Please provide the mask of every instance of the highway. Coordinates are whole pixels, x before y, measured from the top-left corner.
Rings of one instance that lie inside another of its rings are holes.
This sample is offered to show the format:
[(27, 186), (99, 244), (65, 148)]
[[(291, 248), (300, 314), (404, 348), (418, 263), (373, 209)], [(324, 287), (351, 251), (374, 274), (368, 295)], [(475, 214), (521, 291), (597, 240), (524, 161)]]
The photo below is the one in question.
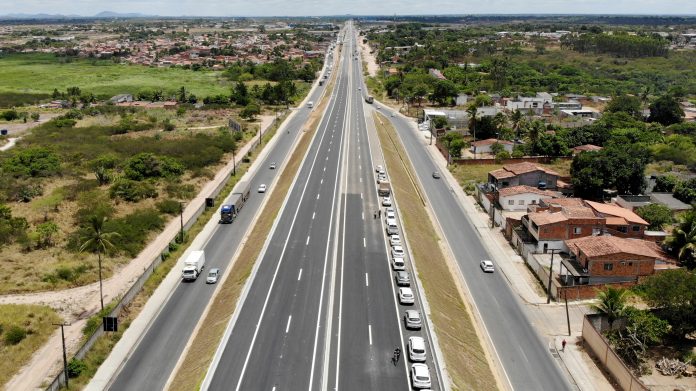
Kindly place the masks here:
[(358, 88), (360, 70), (353, 58), (355, 42), (349, 25), (336, 86), (327, 110), (265, 249), (242, 306), (232, 319), (201, 389), (213, 390), (320, 390), (333, 389), (410, 390), (405, 353), (397, 364), (392, 362), (393, 349), (398, 345), (405, 352), (404, 333), (400, 319), (403, 309), (397, 304), (382, 220), (373, 217), (379, 207), (372, 158), (362, 106), (362, 96)]
[(505, 279), (499, 272), (484, 274), (479, 267), (479, 262), (483, 259), (492, 259), (483, 244), (473, 223), (444, 179), (433, 179), (432, 172), (441, 170), (433, 161), (424, 146), (429, 141), (420, 133), (413, 129), (413, 119), (398, 115), (390, 119), (395, 126), (424, 190), (430, 205), (439, 223), (446, 240), (454, 255), (476, 307), (494, 346), (495, 352), (501, 362), (507, 377), (506, 381), (516, 390), (547, 390), (552, 391), (572, 389), (557, 362), (550, 354), (549, 341), (543, 340), (533, 327), (518, 297), (512, 290)]
[[(204, 276), (192, 283), (179, 283), (169, 298), (118, 372), (108, 387), (112, 390), (159, 390), (163, 389), (186, 344), (210, 299), (217, 285), (206, 285)], [(255, 192), (260, 184), (271, 184), (280, 171), (267, 169), (271, 162), (281, 163), (285, 160), (301, 129), (307, 120), (311, 110), (301, 106), (287, 125), (288, 132), (282, 132), (277, 135), (278, 140), (258, 166), (258, 171), (249, 173), (252, 194), (233, 224), (219, 224), (204, 247), (207, 261), (204, 272), (214, 267), (221, 268), (222, 274), (226, 272), (231, 260), (266, 195)], [(309, 99), (317, 102), (323, 92), (325, 85), (315, 89)]]

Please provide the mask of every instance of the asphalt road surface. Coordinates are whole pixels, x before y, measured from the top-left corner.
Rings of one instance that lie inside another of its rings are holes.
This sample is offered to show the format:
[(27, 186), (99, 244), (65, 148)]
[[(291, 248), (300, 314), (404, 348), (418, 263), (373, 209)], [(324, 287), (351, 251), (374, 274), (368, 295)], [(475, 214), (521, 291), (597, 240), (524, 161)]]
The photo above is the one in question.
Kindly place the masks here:
[[(180, 283), (175, 289), (136, 347), (110, 384), (109, 390), (159, 390), (163, 388), (212, 295), (216, 285), (205, 285), (205, 271), (215, 267), (220, 268), (222, 274), (226, 272), (232, 257), (261, 204), (265, 195), (257, 192), (258, 185), (265, 184), (270, 185), (280, 170), (272, 170), (268, 168), (271, 162), (280, 163), (284, 161), (300, 130), (309, 117), (311, 110), (301, 106), (288, 125), (289, 132), (283, 132), (277, 135), (278, 139), (264, 160), (260, 163), (258, 171), (250, 176), (251, 196), (242, 209), (237, 219), (231, 224), (220, 224), (203, 249), (206, 254), (206, 263), (203, 275), (193, 283)], [(309, 100), (317, 102), (325, 86), (316, 88)]]
[(430, 204), (440, 224), (446, 240), (454, 255), (477, 308), (494, 345), (497, 356), (502, 363), (508, 381), (514, 390), (547, 390), (552, 391), (572, 389), (555, 358), (551, 356), (548, 341), (542, 339), (533, 327), (518, 298), (500, 273), (483, 273), (478, 265), (481, 260), (491, 258), (484, 247), (474, 225), (445, 180), (432, 178), (432, 173), (439, 170), (425, 149), (428, 140), (422, 134), (412, 129), (412, 120), (397, 116), (390, 119), (395, 126), (405, 147), (416, 173), (422, 184)]

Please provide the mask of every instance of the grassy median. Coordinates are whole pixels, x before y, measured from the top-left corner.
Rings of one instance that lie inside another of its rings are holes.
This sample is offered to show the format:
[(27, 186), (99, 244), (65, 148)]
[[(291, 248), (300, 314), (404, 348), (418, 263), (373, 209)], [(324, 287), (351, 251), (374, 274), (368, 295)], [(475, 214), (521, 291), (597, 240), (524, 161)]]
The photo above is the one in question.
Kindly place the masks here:
[(497, 390), (497, 384), (472, 320), (471, 311), (462, 298), (454, 277), (448, 265), (437, 233), (423, 204), (420, 190), (410, 175), (414, 171), (394, 129), (384, 116), (376, 113), (375, 123), (394, 192), (399, 204), (405, 230), (423, 288), (430, 307), (430, 319), (438, 339), (453, 390)]
[[(214, 297), (209, 311), (203, 320), (206, 327), (201, 327), (195, 336), (169, 388), (176, 391), (180, 390), (184, 391), (199, 389), (219, 343), (238, 303), (239, 298), (256, 261), (265, 243), (263, 240), (250, 240), (245, 243), (232, 267), (227, 279)], [(277, 216), (309, 146), (321, 118), (321, 114), (325, 109), (328, 103), (326, 97), (311, 116), (298, 144), (270, 194), (269, 199), (259, 216), (249, 237), (254, 238), (266, 238), (270, 233), (273, 223)], [(327, 88), (325, 96), (329, 96), (333, 87), (333, 81)]]

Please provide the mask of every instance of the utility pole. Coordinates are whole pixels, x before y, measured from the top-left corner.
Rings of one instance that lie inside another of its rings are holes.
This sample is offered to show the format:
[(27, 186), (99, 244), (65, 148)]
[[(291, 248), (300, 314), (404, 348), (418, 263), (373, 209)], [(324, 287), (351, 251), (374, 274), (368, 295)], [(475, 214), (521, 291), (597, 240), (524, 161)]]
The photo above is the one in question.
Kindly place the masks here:
[(67, 360), (66, 349), (64, 331), (64, 326), (68, 326), (71, 324), (59, 323), (52, 323), (52, 325), (56, 326), (60, 326), (61, 330), (62, 343), (63, 355), (64, 373), (65, 383), (66, 388), (69, 389), (69, 383), (68, 385), (69, 379), (67, 365)]
[(183, 243), (184, 241), (184, 232), (183, 213), (183, 203), (181, 202), (179, 202), (180, 208), (180, 243)]
[(235, 152), (233, 149), (233, 174), (231, 175), (236, 176), (236, 165), (235, 156)]
[(551, 300), (551, 287), (553, 271), (553, 264), (554, 254), (556, 250), (552, 248), (551, 253), (551, 264), (549, 274), (548, 284), (547, 293), (547, 304), (549, 304)]
[(571, 336), (571, 329), (569, 317), (569, 312), (567, 295), (568, 289), (564, 290), (565, 305), (567, 321), (568, 335), (569, 336)]

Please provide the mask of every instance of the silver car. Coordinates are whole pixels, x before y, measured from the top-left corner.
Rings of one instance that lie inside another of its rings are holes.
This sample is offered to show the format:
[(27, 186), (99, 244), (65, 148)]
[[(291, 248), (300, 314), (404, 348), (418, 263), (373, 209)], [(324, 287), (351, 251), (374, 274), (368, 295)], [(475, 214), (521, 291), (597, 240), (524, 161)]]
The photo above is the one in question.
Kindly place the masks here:
[(211, 268), (206, 279), (206, 283), (209, 284), (214, 284), (218, 281), (220, 272), (221, 271), (217, 268)]
[(392, 246), (392, 257), (396, 258), (399, 257), (403, 258), (404, 256), (404, 251), (403, 247), (399, 245), (394, 245), (396, 246)]
[(415, 300), (414, 294), (411, 288), (407, 287), (401, 287), (403, 288), (399, 288), (398, 295), (400, 304), (414, 304)]
[(406, 310), (404, 316), (404, 321), (406, 328), (411, 329), (421, 329), (422, 325), (422, 320), (419, 312), (415, 310)]
[(405, 271), (397, 271), (395, 274), (395, 279), (398, 287), (399, 286), (410, 286), (410, 278), (409, 274)]

